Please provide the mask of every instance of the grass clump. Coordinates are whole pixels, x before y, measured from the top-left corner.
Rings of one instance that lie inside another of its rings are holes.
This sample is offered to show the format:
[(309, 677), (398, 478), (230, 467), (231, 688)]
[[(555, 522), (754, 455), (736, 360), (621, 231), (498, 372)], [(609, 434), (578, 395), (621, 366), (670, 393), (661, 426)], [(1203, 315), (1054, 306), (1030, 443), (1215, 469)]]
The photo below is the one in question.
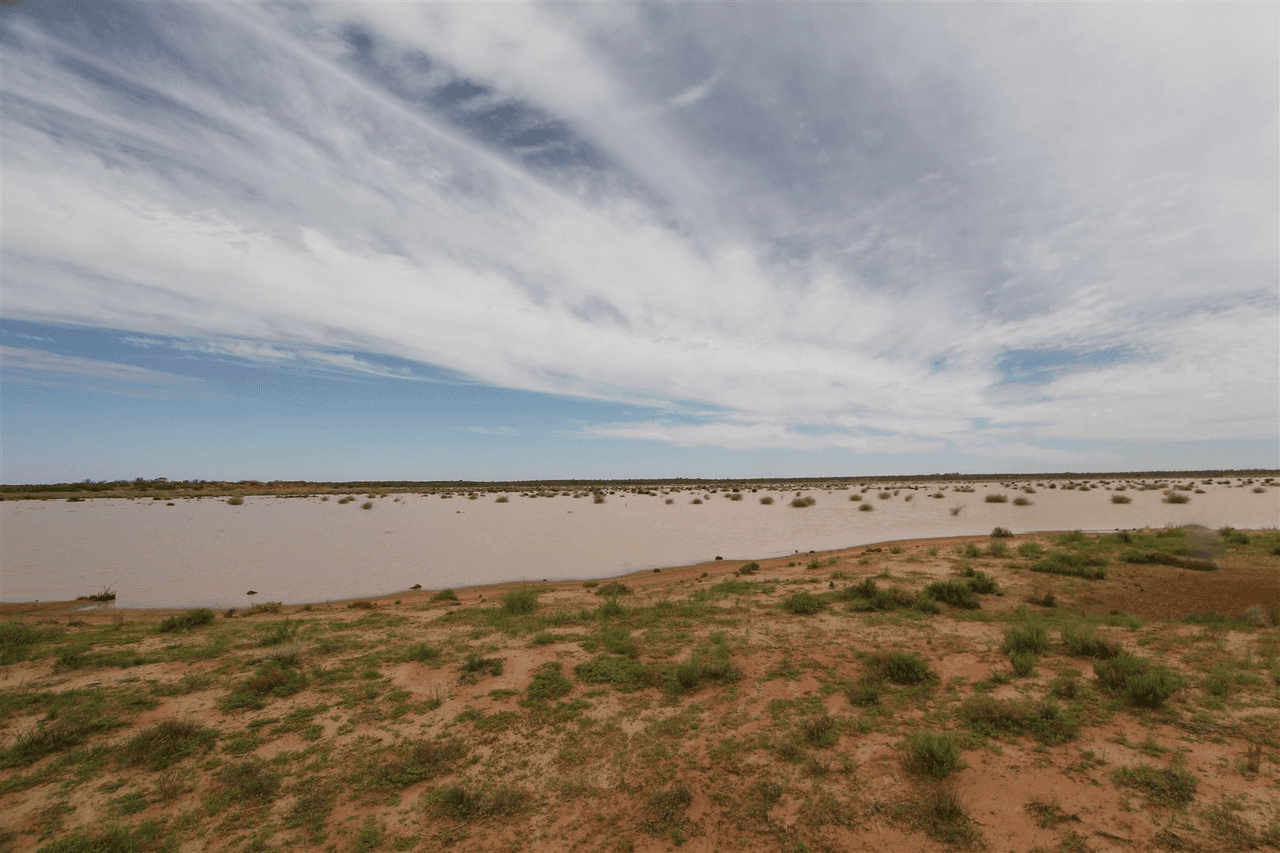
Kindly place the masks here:
[(49, 634), (34, 627), (15, 622), (0, 623), (0, 665), (8, 665), (24, 659), (41, 641), (48, 638)]
[(1190, 502), (1190, 497), (1179, 492), (1172, 492), (1162, 500), (1163, 502), (1169, 504), (1185, 504)]
[(274, 601), (276, 602), (262, 602), (255, 604), (244, 612), (243, 616), (247, 617), (257, 615), (263, 613), (279, 613), (283, 606), (282, 602)]
[(759, 499), (760, 504), (765, 505), (770, 505), (774, 503), (774, 498), (768, 496), (764, 496)]
[(519, 589), (513, 590), (502, 596), (502, 611), (509, 615), (527, 615), (533, 613), (537, 606), (540, 590), (534, 587), (526, 587)]
[(1076, 739), (1079, 729), (1077, 722), (1063, 714), (1060, 706), (1052, 699), (1037, 703), (1027, 700), (999, 700), (984, 694), (975, 694), (960, 708), (960, 716), (973, 731), (988, 737), (1030, 735), (1043, 744), (1052, 746)]
[(404, 655), (406, 661), (414, 661), (425, 664), (435, 662), (440, 656), (442, 651), (439, 647), (425, 642), (414, 644), (406, 648)]
[(934, 681), (937, 677), (932, 671), (926, 661), (914, 652), (891, 652), (877, 651), (869, 656), (863, 678), (864, 683), (877, 684), (886, 681), (901, 685), (915, 685)]
[(975, 594), (1000, 594), (1000, 588), (997, 582), (992, 578), (981, 571), (972, 571), (968, 579), (968, 586)]
[(563, 676), (561, 663), (557, 661), (544, 663), (538, 670), (526, 690), (523, 703), (528, 706), (541, 706), (550, 700), (559, 698), (569, 693), (572, 688), (571, 682)]
[(1120, 494), (1113, 494), (1109, 497), (1112, 504), (1129, 504), (1132, 500), (1129, 496)]
[(956, 580), (950, 580), (931, 583), (923, 590), (933, 599), (961, 609), (979, 609), (981, 605), (970, 585)]
[(225, 711), (246, 709), (261, 710), (269, 699), (285, 697), (301, 691), (308, 683), (306, 675), (295, 667), (293, 659), (269, 659), (237, 686), (235, 690), (220, 701), (218, 706)]
[[(1009, 538), (1013, 537), (1014, 534), (1007, 528), (1001, 526), (997, 526), (990, 532), (990, 538), (994, 539)], [(989, 499), (993, 496), (988, 496), (988, 501), (991, 502)]]
[(110, 825), (94, 830), (76, 829), (66, 836), (39, 847), (40, 853), (144, 853), (171, 849), (168, 839), (169, 833), (161, 823), (156, 821), (147, 821), (133, 827)]
[(1007, 495), (995, 493), (991, 493), (984, 496), (984, 501), (988, 503), (1006, 503), (1008, 499)]
[(757, 574), (761, 568), (758, 562), (753, 562), (745, 564), (735, 571), (734, 575), (747, 576)]
[(804, 496), (791, 499), (790, 505), (795, 508), (803, 508), (815, 505), (816, 503), (816, 498), (809, 496)]
[(1101, 556), (1062, 551), (1055, 551), (1049, 553), (1044, 557), (1031, 564), (1030, 569), (1036, 572), (1075, 577), (1092, 580), (1101, 580), (1107, 577), (1107, 559)]
[(649, 797), (646, 813), (642, 823), (644, 830), (650, 834), (657, 836), (669, 836), (678, 844), (683, 843), (686, 820), (685, 814), (692, 802), (692, 795), (685, 783), (681, 782), (666, 790), (656, 792)]
[(1162, 768), (1144, 764), (1116, 770), (1112, 776), (1118, 785), (1137, 789), (1143, 792), (1149, 804), (1157, 807), (1183, 809), (1193, 801), (1198, 785), (1198, 778), (1192, 774), (1176, 767)]
[(1069, 653), (1074, 656), (1107, 660), (1114, 658), (1122, 652), (1122, 648), (1116, 643), (1095, 637), (1093, 628), (1079, 623), (1070, 623), (1063, 626), (1060, 633), (1061, 638)]
[(441, 601), (450, 602), (459, 602), (459, 598), (455, 591), (451, 589), (445, 589), (435, 593), (431, 596), (430, 601), (435, 602)]
[(698, 688), (705, 680), (723, 684), (741, 680), (742, 670), (729, 658), (727, 646), (719, 646), (715, 653), (708, 655), (698, 651), (692, 652), (689, 657), (677, 664), (671, 672), (667, 687), (673, 693), (685, 692)]
[(622, 692), (631, 692), (658, 683), (654, 673), (637, 659), (607, 655), (599, 655), (591, 660), (578, 664), (574, 669), (575, 676), (583, 682), (608, 685)]
[(184, 613), (168, 617), (159, 624), (157, 631), (163, 633), (188, 630), (192, 628), (204, 626), (210, 624), (214, 621), (215, 616), (212, 610), (207, 608), (200, 608), (185, 611)]
[(486, 658), (474, 653), (470, 653), (459, 666), (458, 670), (463, 681), (473, 681), (487, 674), (493, 676), (501, 675), (504, 670), (504, 663), (502, 659), (496, 658)]
[(1122, 652), (1109, 660), (1095, 662), (1093, 668), (1101, 687), (1106, 690), (1123, 695), (1128, 702), (1139, 707), (1155, 708), (1160, 706), (1178, 689), (1183, 686), (1183, 678), (1165, 666), (1153, 664), (1148, 660), (1127, 652)]
[(161, 770), (193, 753), (209, 749), (218, 736), (214, 730), (189, 721), (170, 719), (160, 722), (139, 732), (123, 744), (118, 753), (121, 760), (128, 764), (146, 767), (151, 770)]
[(631, 594), (632, 590), (624, 583), (612, 581), (601, 586), (596, 590), (595, 594), (599, 596), (612, 597)]
[(223, 767), (218, 774), (219, 781), (227, 788), (229, 792), (240, 799), (256, 803), (272, 799), (279, 791), (281, 784), (281, 776), (262, 760), (252, 759), (246, 761)]
[(1034, 655), (1046, 652), (1049, 647), (1048, 631), (1041, 625), (1033, 622), (1028, 624), (1012, 626), (1004, 630), (1004, 647), (1006, 652), (1027, 651)]
[(239, 506), (244, 504), (244, 497), (236, 495), (227, 499), (226, 504), (234, 506)]
[(487, 818), (515, 814), (524, 804), (528, 796), (517, 789), (505, 786), (490, 788), (472, 789), (460, 784), (452, 784), (435, 791), (432, 797), (436, 810), (450, 819), (468, 821), (477, 818)]
[(807, 591), (800, 591), (792, 594), (782, 601), (781, 606), (787, 612), (800, 615), (812, 615), (823, 609), (825, 602), (819, 597)]
[(448, 773), (466, 753), (465, 747), (458, 739), (445, 738), (436, 740), (419, 740), (403, 741), (390, 747), (385, 761), (370, 768), (367, 775), (376, 785), (393, 788), (403, 788)]
[(904, 750), (903, 765), (911, 773), (938, 779), (942, 779), (965, 766), (962, 760), (959, 747), (948, 735), (930, 732), (921, 732), (909, 735), (903, 744)]

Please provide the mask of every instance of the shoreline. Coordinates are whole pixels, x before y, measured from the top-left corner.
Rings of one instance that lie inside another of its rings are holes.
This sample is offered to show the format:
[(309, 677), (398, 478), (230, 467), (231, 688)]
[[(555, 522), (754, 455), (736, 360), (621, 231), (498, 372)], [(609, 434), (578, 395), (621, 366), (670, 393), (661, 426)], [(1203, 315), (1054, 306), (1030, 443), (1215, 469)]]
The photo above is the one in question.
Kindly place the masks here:
[[(751, 562), (759, 563), (762, 571), (790, 568), (798, 560), (860, 557), (896, 546), (903, 549), (924, 547), (939, 548), (989, 541), (990, 533), (882, 540), (828, 549), (800, 551), (768, 557), (717, 559), (685, 564), (632, 570), (620, 574), (595, 577), (528, 580), (511, 580), (451, 587), (411, 589), (336, 599), (285, 603), (266, 600), (227, 607), (211, 607), (207, 605), (145, 606), (118, 607), (113, 604), (99, 604), (80, 599), (67, 600), (0, 602), (0, 618), (24, 616), (47, 618), (72, 615), (91, 624), (117, 618), (117, 613), (136, 620), (151, 615), (158, 620), (204, 606), (216, 613), (243, 613), (257, 604), (279, 604), (281, 615), (320, 611), (331, 608), (347, 609), (360, 602), (367, 602), (380, 607), (396, 606), (413, 607), (432, 603), (432, 596), (448, 588), (458, 595), (460, 604), (482, 604), (514, 589), (533, 587), (545, 592), (562, 592), (610, 582), (626, 582), (642, 590), (725, 574), (732, 575), (738, 566)], [(1077, 530), (1063, 528), (1014, 533), (1014, 540), (1059, 535)], [(1100, 536), (1117, 530), (1081, 530), (1084, 534)], [(1264, 534), (1273, 528), (1260, 528), (1241, 531), (1250, 534)], [(90, 620), (86, 616), (111, 617)]]

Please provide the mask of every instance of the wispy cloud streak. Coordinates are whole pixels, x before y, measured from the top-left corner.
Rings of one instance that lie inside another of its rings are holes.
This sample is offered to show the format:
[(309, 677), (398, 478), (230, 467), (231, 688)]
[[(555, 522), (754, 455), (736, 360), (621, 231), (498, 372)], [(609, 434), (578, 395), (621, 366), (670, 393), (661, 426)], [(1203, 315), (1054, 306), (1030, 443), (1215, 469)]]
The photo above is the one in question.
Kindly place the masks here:
[[(705, 412), (701, 417), (588, 427), (587, 434), (735, 448), (771, 447), (893, 453), (935, 449), (1053, 456), (1060, 440), (1263, 439), (1280, 434), (1276, 37), (1277, 11), (1269, 7), (1175, 7), (1161, 21), (1113, 7), (728, 6), (717, 4), (138, 4), (112, 4), (92, 19), (51, 21), (17, 11), (2, 18), (5, 315), (161, 336), (190, 351), (305, 369), (410, 379), (357, 353), (419, 362), (506, 387)], [(1118, 360), (1085, 359), (1030, 389), (1002, 383), (1005, 352), (1123, 352)]]

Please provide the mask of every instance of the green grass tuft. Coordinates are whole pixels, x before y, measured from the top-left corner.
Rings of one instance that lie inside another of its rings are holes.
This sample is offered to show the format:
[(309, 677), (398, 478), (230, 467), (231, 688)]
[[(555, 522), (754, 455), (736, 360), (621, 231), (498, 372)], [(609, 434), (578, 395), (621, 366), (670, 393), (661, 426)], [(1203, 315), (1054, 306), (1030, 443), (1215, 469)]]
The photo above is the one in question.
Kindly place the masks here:
[(915, 774), (941, 779), (966, 766), (962, 760), (959, 747), (948, 735), (930, 732), (920, 732), (908, 736), (904, 743), (904, 753), (903, 762), (906, 769)]

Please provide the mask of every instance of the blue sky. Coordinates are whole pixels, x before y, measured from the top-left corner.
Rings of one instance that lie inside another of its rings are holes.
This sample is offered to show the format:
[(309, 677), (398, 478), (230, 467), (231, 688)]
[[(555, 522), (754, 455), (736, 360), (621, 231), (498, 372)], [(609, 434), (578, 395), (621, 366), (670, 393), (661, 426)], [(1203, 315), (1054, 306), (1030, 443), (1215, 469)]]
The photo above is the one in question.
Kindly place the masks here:
[(896, 473), (1280, 467), (1280, 83), (1280, 12), (1274, 4), (174, 3), (59, 3), (28, 0), (0, 11), (3, 100), (2, 480), (9, 483), (136, 477), (292, 479), (818, 476)]

